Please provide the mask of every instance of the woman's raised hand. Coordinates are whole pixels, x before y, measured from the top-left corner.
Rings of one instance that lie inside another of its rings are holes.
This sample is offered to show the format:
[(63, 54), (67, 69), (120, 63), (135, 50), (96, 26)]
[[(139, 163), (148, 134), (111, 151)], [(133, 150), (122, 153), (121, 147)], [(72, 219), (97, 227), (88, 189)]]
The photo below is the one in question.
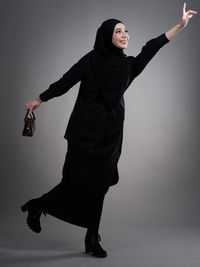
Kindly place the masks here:
[(197, 14), (197, 12), (192, 10), (190, 10), (186, 12), (186, 2), (184, 2), (183, 9), (182, 18), (180, 22), (181, 26), (184, 27), (186, 26), (189, 20), (190, 19), (194, 16), (193, 15)]
[(39, 98), (36, 99), (32, 101), (27, 102), (25, 105), (25, 109), (28, 110), (29, 110), (28, 115), (30, 115), (33, 110), (39, 107), (39, 106), (42, 102), (43, 101)]

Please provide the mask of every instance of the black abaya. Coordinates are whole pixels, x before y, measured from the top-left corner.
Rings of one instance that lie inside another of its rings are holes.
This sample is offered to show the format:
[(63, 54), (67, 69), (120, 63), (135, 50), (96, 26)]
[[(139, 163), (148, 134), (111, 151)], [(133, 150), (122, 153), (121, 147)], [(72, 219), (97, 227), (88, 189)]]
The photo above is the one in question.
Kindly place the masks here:
[[(44, 210), (51, 215), (67, 222), (87, 228), (99, 224), (105, 195), (108, 191), (110, 186), (117, 184), (119, 180), (118, 166), (117, 166), (121, 153), (123, 137), (123, 129), (125, 109), (124, 102), (124, 93), (131, 83), (142, 71), (148, 63), (158, 51), (163, 46), (169, 41), (164, 33), (156, 38), (152, 39), (145, 44), (137, 57), (127, 56), (125, 60), (122, 82), (120, 90), (113, 91), (111, 96), (107, 91), (105, 95), (99, 88), (97, 76), (96, 78), (92, 64), (93, 50), (88, 53), (84, 56), (75, 64), (56, 82), (50, 85), (48, 89), (39, 95), (40, 99), (45, 102), (51, 99), (62, 95), (78, 82), (81, 81), (77, 99), (70, 117), (64, 137), (68, 142), (68, 148), (63, 169), (63, 174), (62, 181), (54, 188), (49, 192), (43, 195), (44, 205)], [(109, 99), (113, 100), (109, 103)]]

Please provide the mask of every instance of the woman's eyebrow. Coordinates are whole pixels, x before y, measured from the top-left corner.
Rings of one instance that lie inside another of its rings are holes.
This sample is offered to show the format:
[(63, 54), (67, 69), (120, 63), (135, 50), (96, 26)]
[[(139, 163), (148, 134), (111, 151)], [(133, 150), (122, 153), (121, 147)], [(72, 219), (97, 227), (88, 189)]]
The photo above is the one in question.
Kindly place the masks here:
[[(118, 28), (114, 29), (117, 30), (122, 29), (122, 28)], [(126, 30), (128, 28), (124, 28)]]

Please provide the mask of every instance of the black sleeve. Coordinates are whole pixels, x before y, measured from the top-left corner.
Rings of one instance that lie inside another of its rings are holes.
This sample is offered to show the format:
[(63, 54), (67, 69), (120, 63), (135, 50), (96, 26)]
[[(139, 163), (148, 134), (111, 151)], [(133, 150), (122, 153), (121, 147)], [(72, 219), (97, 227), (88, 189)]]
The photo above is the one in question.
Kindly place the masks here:
[(45, 102), (53, 98), (53, 97), (57, 97), (62, 95), (65, 93), (78, 82), (83, 78), (85, 72), (84, 70), (86, 69), (85, 62), (85, 56), (84, 56), (65, 73), (60, 79), (55, 82), (51, 84), (50, 84), (49, 88), (40, 94), (39, 97), (43, 102)]
[(131, 80), (140, 74), (144, 69), (149, 62), (159, 50), (159, 49), (167, 43), (169, 42), (169, 38), (168, 40), (165, 33), (164, 33), (159, 36), (150, 40), (143, 46), (141, 51), (134, 59), (132, 63), (131, 74), (132, 78)]

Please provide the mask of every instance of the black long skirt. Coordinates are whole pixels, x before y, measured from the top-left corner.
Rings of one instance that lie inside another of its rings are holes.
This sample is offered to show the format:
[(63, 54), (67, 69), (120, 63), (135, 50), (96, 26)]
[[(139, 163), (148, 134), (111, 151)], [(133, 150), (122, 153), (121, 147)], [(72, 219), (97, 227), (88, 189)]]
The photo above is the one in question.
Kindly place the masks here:
[(62, 178), (61, 182), (48, 192), (39, 197), (42, 202), (43, 211), (57, 218), (72, 224), (87, 228), (98, 229), (102, 213), (104, 199), (109, 187), (109, 182), (108, 177), (113, 176), (113, 173), (106, 173), (107, 167), (110, 162), (99, 157), (99, 154), (96, 158), (94, 154), (88, 153), (80, 148), (78, 145), (70, 141), (68, 143), (66, 156), (62, 171)]

